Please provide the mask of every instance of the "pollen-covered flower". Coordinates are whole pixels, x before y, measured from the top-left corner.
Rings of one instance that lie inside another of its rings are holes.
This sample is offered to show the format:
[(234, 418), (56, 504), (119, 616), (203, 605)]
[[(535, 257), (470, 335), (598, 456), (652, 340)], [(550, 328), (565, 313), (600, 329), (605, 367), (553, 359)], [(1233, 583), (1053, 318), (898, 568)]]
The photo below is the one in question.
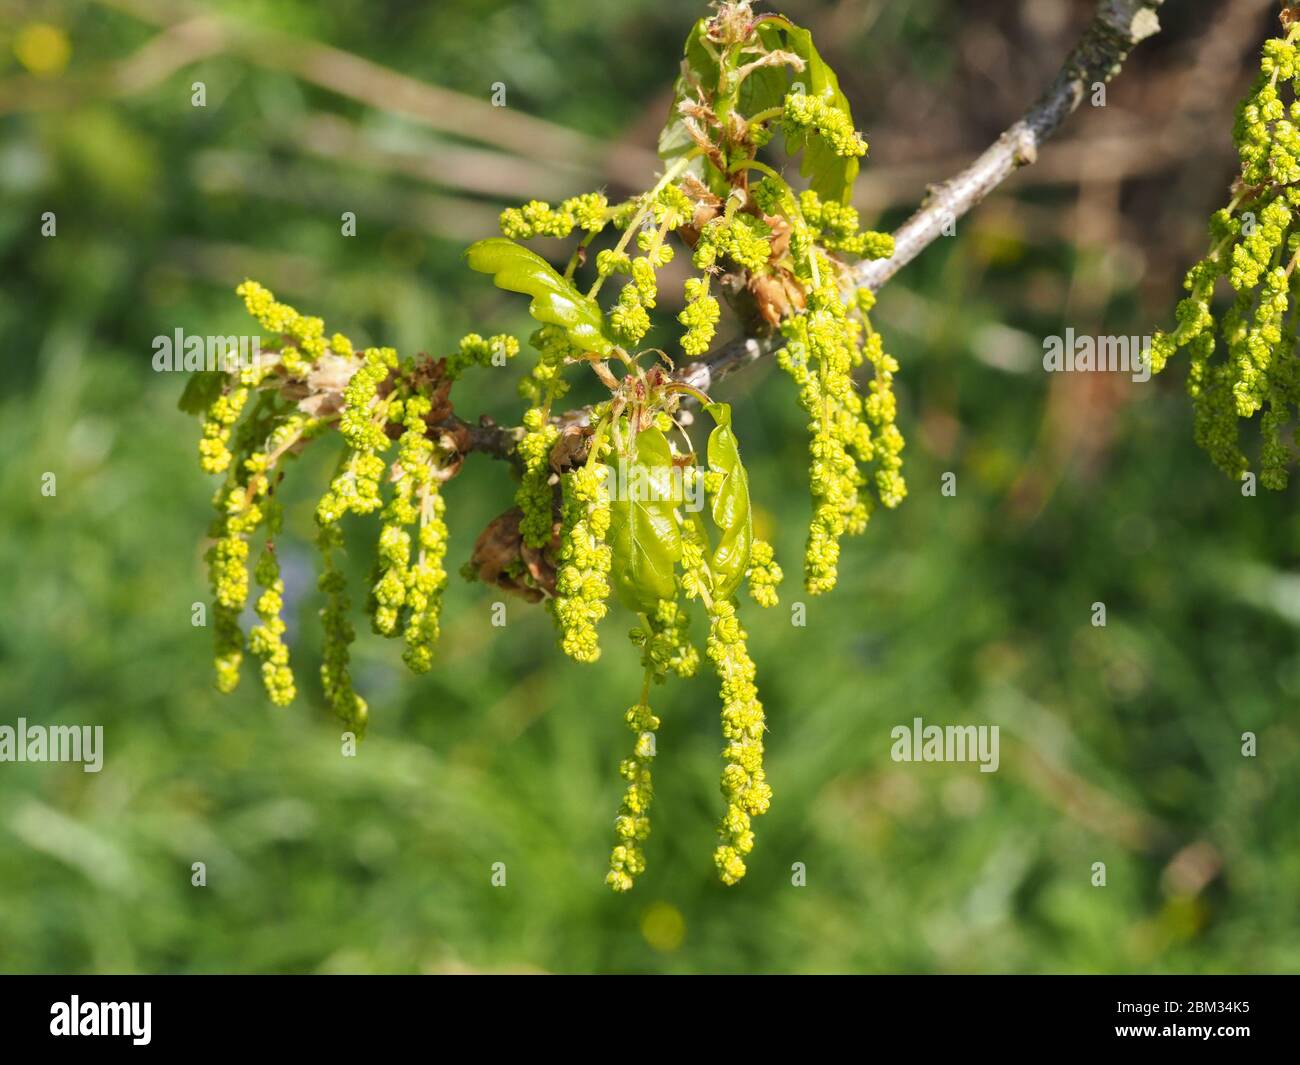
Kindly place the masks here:
[[(831, 200), (824, 201), (811, 189), (799, 193), (799, 211), (810, 230), (812, 238), (825, 248), (872, 260), (886, 258), (894, 253), (894, 241), (892, 234), (868, 230), (861, 231), (858, 211), (851, 206)], [(766, 178), (762, 185), (772, 184)]]
[(249, 388), (238, 387), (221, 393), (208, 408), (202, 427), (202, 436), (198, 444), (201, 468), (207, 473), (223, 473), (228, 467), (233, 456), (228, 447), (233, 425), (237, 422), (249, 395)]
[(500, 228), (503, 235), (511, 239), (524, 240), (540, 236), (563, 238), (571, 233), (576, 221), (571, 212), (553, 209), (547, 202), (533, 200), (517, 208), (508, 208), (500, 215)]
[(323, 690), (328, 702), (347, 728), (359, 737), (364, 733), (368, 717), (368, 705), (354, 690), (350, 670), (350, 647), (356, 637), (355, 628), (348, 616), (351, 602), (346, 589), (346, 577), (333, 560), (334, 550), (342, 546), (342, 538), (337, 524), (325, 523), (318, 528), (317, 543), (321, 553), (322, 569), (317, 586), (326, 599), (321, 615), (324, 634), (320, 674)]
[(706, 278), (689, 278), (685, 283), (686, 307), (678, 316), (678, 321), (687, 328), (681, 339), (681, 346), (686, 355), (693, 357), (704, 354), (712, 341), (721, 312), (718, 300), (708, 293), (709, 283)]
[(411, 582), (410, 566), (412, 539), (410, 528), (421, 518), (416, 493), (429, 480), (434, 447), (426, 436), (424, 419), (431, 409), (431, 401), (423, 395), (412, 395), (402, 405), (403, 431), (392, 476), (394, 480), (393, 496), (382, 512), (375, 567), (369, 605), (374, 630), (381, 635), (392, 637), (398, 635), (401, 610), (406, 604), (408, 586)]
[(771, 607), (780, 603), (777, 588), (784, 576), (780, 565), (776, 562), (774, 550), (771, 544), (757, 538), (752, 545), (746, 577), (749, 594), (760, 607)]
[(405, 630), (403, 660), (414, 673), (425, 673), (432, 667), (435, 646), (440, 634), (440, 623), (443, 591), (448, 576), (444, 568), (448, 531), (444, 520), (445, 506), (436, 478), (430, 477), (418, 490), (420, 517), (416, 560), (409, 569), (406, 596), (406, 606), (409, 612)]
[(746, 650), (746, 636), (731, 602), (717, 602), (711, 610), (707, 652), (720, 680), (722, 731), (727, 744), (724, 750), (725, 765), (721, 778), (721, 788), (727, 807), (719, 826), (720, 843), (714, 855), (721, 879), (729, 886), (738, 882), (746, 873), (744, 858), (752, 849), (754, 840), (750, 819), (767, 811), (772, 796), (763, 767), (764, 712), (754, 683), (755, 667)]
[(650, 329), (651, 323), (643, 297), (636, 283), (629, 283), (621, 290), (618, 301), (610, 315), (610, 323), (618, 337), (629, 347), (636, 347)]
[(740, 266), (750, 270), (760, 270), (771, 256), (771, 227), (761, 219), (747, 213), (738, 212), (731, 217), (721, 216), (709, 223), (701, 232), (695, 251), (694, 262), (698, 269), (706, 269), (712, 266), (719, 256), (726, 256)]
[[(281, 614), (283, 607), (284, 583), (280, 576), (279, 565), (273, 549), (268, 545), (260, 557), (255, 570), (256, 581), (263, 589), (256, 603), (256, 610), (260, 623), (249, 631), (248, 648), (262, 659), (261, 671), (264, 685), (271, 701), (277, 705), (289, 705), (296, 693), (294, 678), (289, 663), (289, 650), (282, 638), (286, 627)], [(271, 529), (279, 528), (278, 517)]]
[(868, 144), (854, 128), (848, 115), (821, 96), (802, 93), (789, 93), (784, 100), (783, 121), (788, 130), (813, 133), (826, 142), (837, 155), (844, 157), (861, 157), (867, 153)]
[[(805, 585), (810, 594), (823, 594), (837, 584), (841, 537), (864, 532), (874, 503), (866, 487), (871, 483), (880, 502), (892, 509), (907, 493), (900, 471), (903, 439), (893, 421), (897, 409), (891, 382), (898, 363), (884, 352), (880, 336), (871, 328), (868, 313), (874, 297), (860, 289), (852, 309), (845, 303), (831, 260), (809, 241), (806, 256), (796, 255), (797, 275), (807, 288), (807, 306), (780, 325), (787, 342), (777, 361), (799, 387), (799, 401), (809, 418), (810, 483), (813, 511), (805, 554)], [(859, 392), (852, 376), (854, 369), (869, 363), (874, 371), (866, 399)], [(874, 465), (874, 475), (869, 482), (865, 470)]]
[(276, 337), (285, 337), (309, 361), (319, 358), (328, 348), (322, 318), (301, 315), (289, 305), (276, 301), (273, 294), (257, 282), (247, 279), (235, 291), (243, 298), (248, 311), (268, 333)]
[(560, 435), (558, 427), (547, 421), (545, 409), (540, 407), (527, 410), (524, 419), (525, 436), (519, 442), (517, 450), (523, 464), (522, 480), (514, 498), (521, 511), (520, 532), (526, 545), (540, 548), (551, 540), (553, 526), (552, 511), (553, 490), (551, 482), (550, 453)]
[[(1234, 135), (1242, 170), (1229, 203), (1210, 218), (1208, 254), (1189, 270), (1183, 283), (1188, 295), (1177, 304), (1175, 329), (1153, 335), (1149, 354), (1152, 372), (1160, 372), (1174, 353), (1186, 347), (1190, 355), (1187, 389), (1193, 401), (1195, 438), (1217, 466), (1236, 479), (1244, 475), (1250, 464), (1240, 441), (1240, 421), (1261, 412), (1260, 482), (1277, 490), (1287, 484), (1290, 448), (1282, 433), (1300, 399), (1293, 311), (1300, 289), (1300, 228), (1297, 224), (1300, 197), (1300, 23), (1293, 23), (1284, 38), (1275, 38), (1264, 44), (1258, 78), (1238, 109)], [(1235, 296), (1220, 312), (1214, 308), (1215, 285), (1222, 278)], [(1284, 89), (1292, 99), (1289, 105), (1281, 98)]]
[(644, 843), (650, 832), (649, 810), (653, 796), (652, 776), (650, 766), (656, 753), (656, 732), (661, 722), (643, 702), (626, 711), (625, 720), (637, 737), (632, 756), (620, 762), (620, 774), (627, 782), (624, 798), (615, 823), (615, 830), (618, 841), (611, 852), (610, 869), (605, 881), (616, 891), (623, 892), (632, 889), (635, 877), (645, 870)]
[(617, 272), (630, 273), (632, 268), (631, 264), (632, 260), (626, 251), (611, 249), (603, 249), (596, 255), (596, 268), (598, 277), (602, 279), (606, 278)]
[(444, 374), (454, 381), (470, 366), (504, 365), (518, 355), (520, 348), (519, 339), (507, 334), (497, 334), (487, 339), (476, 333), (470, 333), (461, 338), (457, 351), (446, 357)]
[(608, 577), (612, 561), (612, 550), (605, 541), (611, 518), (609, 490), (598, 457), (562, 476), (563, 500), (561, 545), (555, 595), (547, 603), (557, 625), (562, 650), (577, 661), (594, 662), (600, 655), (597, 626), (608, 611), (607, 602), (611, 590)]

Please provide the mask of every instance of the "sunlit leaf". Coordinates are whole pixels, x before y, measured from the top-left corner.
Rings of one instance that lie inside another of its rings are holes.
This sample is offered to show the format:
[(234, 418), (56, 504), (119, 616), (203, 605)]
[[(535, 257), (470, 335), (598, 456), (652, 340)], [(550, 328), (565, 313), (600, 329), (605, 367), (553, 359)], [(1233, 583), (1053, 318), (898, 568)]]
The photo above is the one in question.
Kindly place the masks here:
[[(660, 135), (658, 146), (659, 157), (667, 163), (672, 163), (697, 147), (679, 110), (679, 105), (684, 101), (693, 102), (698, 100), (701, 89), (707, 96), (716, 90), (719, 76), (719, 65), (704, 36), (709, 19), (700, 19), (694, 26), (686, 41), (682, 70), (674, 84), (674, 93), (667, 122)], [(691, 161), (687, 169), (716, 192), (725, 192), (725, 176), (702, 156)]]
[(650, 428), (637, 434), (631, 455), (625, 457), (618, 472), (621, 483), (611, 493), (611, 520), (608, 537), (613, 556), (610, 577), (614, 589), (625, 606), (637, 612), (653, 612), (659, 599), (675, 598), (674, 569), (683, 552), (675, 508), (680, 503), (678, 485), (673, 476), (672, 453), (667, 439), (659, 429)]
[(532, 296), (528, 312), (536, 321), (564, 329), (572, 343), (581, 350), (604, 355), (613, 347), (613, 342), (605, 333), (603, 315), (598, 304), (580, 292), (536, 252), (511, 240), (497, 237), (478, 241), (466, 250), (465, 257), (470, 268), (481, 273), (491, 274), (497, 287)]
[(218, 397), (227, 378), (226, 373), (205, 370), (196, 372), (188, 380), (177, 404), (181, 411), (191, 414), (203, 414)]
[[(811, 32), (792, 23), (780, 16), (770, 16), (762, 21), (758, 32), (769, 48), (783, 48), (800, 56), (806, 63), (805, 69), (791, 80), (802, 82), (808, 95), (822, 97), (852, 120), (851, 105), (841, 90), (835, 73), (821, 57), (813, 42)], [(853, 157), (845, 158), (836, 154), (828, 143), (816, 136), (800, 132), (786, 137), (786, 151), (791, 154), (804, 151), (800, 172), (810, 180), (810, 186), (823, 199), (847, 203), (859, 170), (859, 160)], [(780, 104), (779, 100), (773, 102), (762, 101), (768, 106)]]
[(717, 423), (707, 443), (707, 459), (711, 473), (722, 476), (721, 483), (711, 495), (711, 515), (720, 535), (711, 559), (711, 565), (715, 578), (715, 595), (724, 598), (732, 595), (742, 580), (749, 561), (753, 540), (753, 526), (747, 473), (740, 458), (737, 441), (731, 425), (731, 410), (729, 404), (713, 403), (704, 407)]

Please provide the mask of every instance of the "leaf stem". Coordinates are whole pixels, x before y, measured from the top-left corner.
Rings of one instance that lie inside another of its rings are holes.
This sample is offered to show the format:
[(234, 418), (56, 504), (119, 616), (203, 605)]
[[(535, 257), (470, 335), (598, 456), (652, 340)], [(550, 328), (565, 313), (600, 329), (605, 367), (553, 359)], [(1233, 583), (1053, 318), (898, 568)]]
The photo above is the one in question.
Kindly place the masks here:
[[(661, 191), (671, 182), (683, 173), (692, 161), (703, 153), (703, 149), (697, 147), (684, 155), (670, 166), (652, 190), (643, 196), (641, 206), (625, 230), (614, 250), (615, 255), (623, 252)], [(606, 278), (598, 277), (587, 294), (588, 298), (594, 298), (598, 293)]]
[(667, 386), (666, 391), (670, 393), (677, 392), (687, 393), (693, 396), (703, 404), (708, 404), (712, 402), (711, 398), (701, 390), (687, 383), (679, 381), (675, 381)]
[(784, 106), (776, 106), (759, 112), (748, 119), (748, 124), (752, 126), (764, 123), (774, 118), (781, 117), (784, 113)]

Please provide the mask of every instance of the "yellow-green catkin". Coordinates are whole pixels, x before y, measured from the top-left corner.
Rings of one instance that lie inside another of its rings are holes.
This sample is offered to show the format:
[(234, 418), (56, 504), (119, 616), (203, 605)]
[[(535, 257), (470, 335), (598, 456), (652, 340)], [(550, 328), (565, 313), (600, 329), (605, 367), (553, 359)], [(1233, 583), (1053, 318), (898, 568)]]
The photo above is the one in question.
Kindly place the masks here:
[(523, 468), (515, 500), (521, 511), (520, 532), (525, 545), (540, 549), (550, 542), (553, 532), (554, 495), (550, 454), (561, 432), (550, 420), (551, 405), (567, 393), (569, 386), (561, 374), (566, 361), (577, 354), (563, 330), (553, 326), (544, 326), (530, 336), (530, 343), (539, 355), (528, 376), (519, 383), (520, 394), (530, 405), (523, 417), (524, 434), (517, 447)]
[(719, 827), (720, 843), (714, 855), (720, 878), (728, 885), (736, 884), (746, 873), (744, 857), (752, 851), (754, 840), (750, 819), (767, 811), (771, 800), (771, 789), (766, 780), (763, 764), (765, 717), (755, 683), (755, 668), (746, 648), (746, 633), (741, 627), (733, 601), (714, 602), (710, 614), (710, 627), (706, 650), (720, 681), (722, 731), (726, 744), (723, 754), (726, 763), (721, 776), (721, 789), (727, 806)]
[(612, 851), (606, 882), (614, 891), (625, 892), (632, 888), (636, 877), (646, 870), (644, 844), (650, 833), (649, 811), (653, 796), (651, 765), (656, 753), (656, 732), (661, 722), (646, 703), (644, 699), (627, 710), (624, 721), (636, 735), (633, 754), (620, 763), (619, 772), (627, 783), (621, 807), (615, 822), (615, 831), (618, 841)]
[(889, 257), (893, 252), (893, 237), (889, 233), (861, 229), (859, 212), (853, 207), (830, 200), (824, 201), (812, 190), (804, 190), (798, 197), (799, 208), (798, 215), (811, 232), (812, 237), (824, 248), (871, 260)]
[[(674, 249), (665, 239), (667, 234), (690, 219), (693, 208), (685, 194), (673, 184), (667, 184), (633, 201), (634, 210), (617, 215), (614, 222), (624, 228), (624, 235), (615, 249), (603, 251), (597, 256), (597, 280), (592, 290), (593, 296), (606, 279), (616, 273), (627, 273), (629, 277), (609, 315), (609, 325), (622, 344), (634, 350), (645, 337), (651, 326), (649, 312), (656, 307), (658, 291), (657, 271), (674, 259)], [(639, 255), (631, 255), (626, 249), (634, 236)]]
[(699, 653), (689, 638), (689, 614), (686, 605), (675, 600), (659, 600), (654, 613), (648, 616), (649, 629), (642, 625), (632, 631), (633, 642), (642, 648), (642, 664), (651, 674), (655, 683), (662, 683), (669, 674), (688, 679), (697, 672), (700, 660)]
[(368, 716), (368, 705), (354, 690), (350, 669), (350, 647), (356, 636), (355, 628), (349, 617), (351, 602), (347, 593), (345, 576), (334, 560), (334, 551), (342, 547), (342, 538), (337, 523), (322, 523), (318, 529), (317, 544), (321, 553), (322, 567), (317, 586), (325, 596), (325, 606), (320, 610), (324, 635), (322, 646), (321, 682), (326, 699), (347, 728), (359, 737), (364, 733)]
[(259, 489), (264, 480), (247, 483), (246, 472), (237, 467), (230, 470), (224, 483), (213, 499), (218, 513), (210, 531), (214, 539), (206, 554), (210, 587), (213, 597), (216, 683), (219, 690), (227, 694), (237, 688), (244, 641), (238, 619), (247, 601), (249, 588), (248, 562), (250, 537), (262, 523), (264, 515)]
[[(1295, 308), (1300, 298), (1300, 225), (1300, 53), (1297, 49), (1299, 22), (1283, 36), (1264, 43), (1257, 80), (1239, 106), (1233, 134), (1242, 168), (1228, 205), (1211, 215), (1208, 253), (1189, 270), (1183, 283), (1188, 295), (1177, 304), (1175, 329), (1153, 335), (1150, 351), (1151, 370), (1158, 373), (1178, 350), (1187, 348), (1190, 358), (1187, 387), (1193, 403), (1195, 439), (1218, 467), (1234, 478), (1241, 478), (1251, 466), (1240, 440), (1240, 421), (1261, 413), (1260, 483), (1278, 490), (1287, 485), (1293, 450), (1283, 433), (1300, 401), (1300, 362), (1296, 358)], [(1220, 312), (1213, 305), (1216, 283), (1223, 277), (1235, 296)]]
[(569, 236), (575, 227), (593, 235), (603, 230), (608, 218), (608, 205), (603, 193), (592, 192), (565, 200), (557, 209), (542, 201), (531, 201), (517, 208), (508, 208), (500, 215), (500, 228), (503, 235), (516, 240), (525, 240), (540, 236), (563, 238)]
[(581, 662), (594, 662), (600, 654), (597, 626), (607, 613), (611, 589), (608, 578), (612, 562), (612, 550), (606, 540), (611, 518), (610, 495), (604, 467), (599, 463), (607, 447), (600, 438), (594, 440), (587, 464), (566, 473), (562, 478), (563, 498), (561, 545), (555, 594), (547, 603), (556, 624), (560, 645), (565, 654)]
[[(284, 583), (281, 577), (279, 564), (272, 545), (268, 543), (255, 568), (255, 579), (262, 590), (255, 608), (260, 623), (249, 631), (248, 648), (262, 659), (261, 671), (264, 686), (273, 704), (282, 706), (291, 703), (296, 693), (294, 678), (289, 662), (289, 649), (282, 639), (286, 626), (281, 614), (283, 609)], [(271, 523), (273, 533), (278, 527), (278, 518)]]
[[(719, 825), (720, 843), (713, 854), (720, 878), (727, 885), (735, 885), (746, 873), (744, 858), (753, 848), (752, 818), (767, 811), (772, 797), (763, 766), (765, 715), (755, 682), (756, 670), (746, 648), (747, 635), (741, 626), (734, 599), (719, 600), (712, 597), (713, 581), (707, 558), (708, 539), (699, 520), (683, 524), (681, 588), (688, 599), (703, 600), (710, 620), (705, 649), (720, 682), (721, 716), (725, 764), (721, 777), (721, 790), (727, 806)], [(769, 546), (758, 540), (760, 565), (771, 567)]]
[(531, 547), (542, 547), (550, 541), (553, 527), (553, 493), (551, 479), (550, 453), (560, 435), (558, 427), (550, 423), (547, 417), (547, 407), (534, 407), (525, 412), (523, 424), (525, 433), (517, 448), (523, 467), (522, 477), (515, 499), (521, 511), (520, 532), (525, 544)]
[(701, 232), (693, 254), (693, 263), (698, 269), (705, 270), (713, 268), (721, 258), (726, 257), (745, 269), (757, 271), (765, 266), (771, 255), (771, 227), (764, 221), (750, 214), (738, 212), (732, 215), (722, 215), (711, 221)]
[(778, 605), (779, 599), (777, 588), (783, 579), (783, 571), (775, 559), (774, 549), (770, 543), (756, 538), (752, 545), (748, 567), (745, 575), (749, 594), (759, 606), (766, 608)]
[(869, 451), (857, 449), (856, 453), (860, 463), (874, 462), (874, 484), (877, 496), (885, 507), (892, 509), (898, 506), (906, 496), (906, 484), (901, 472), (904, 440), (896, 424), (897, 402), (892, 381), (899, 368), (898, 362), (884, 350), (882, 335), (872, 327), (868, 313), (874, 304), (874, 295), (863, 287), (856, 293), (856, 302), (866, 334), (861, 347), (861, 361), (868, 362), (874, 371), (861, 409), (874, 430)]
[(805, 132), (813, 133), (825, 141), (836, 155), (848, 158), (864, 156), (868, 150), (868, 144), (853, 127), (850, 116), (819, 94), (792, 92), (785, 97), (783, 111), (783, 122), (788, 132), (794, 134)]
[(386, 430), (389, 406), (397, 394), (380, 399), (379, 388), (397, 366), (396, 352), (390, 348), (370, 348), (363, 353), (361, 367), (353, 374), (343, 393), (343, 407), (337, 425), (349, 448), (344, 464), (317, 505), (317, 521), (322, 524), (334, 523), (346, 513), (371, 514), (382, 507), (380, 485), (387, 468), (382, 455), (392, 445)]
[(485, 338), (476, 333), (470, 333), (461, 338), (457, 350), (447, 357), (444, 364), (444, 373), (449, 378), (456, 381), (469, 366), (505, 366), (518, 355), (520, 348), (518, 339), (508, 334), (498, 334)]
[(555, 326), (547, 325), (540, 328), (530, 335), (529, 342), (538, 354), (538, 358), (527, 377), (522, 379), (518, 387), (520, 396), (528, 402), (531, 408), (539, 408), (548, 413), (550, 404), (560, 399), (568, 392), (569, 384), (563, 378), (563, 369), (568, 359), (578, 354), (563, 330)]
[(403, 431), (398, 443), (398, 454), (394, 467), (396, 479), (392, 496), (382, 512), (374, 575), (369, 604), (374, 632), (387, 637), (398, 636), (400, 614), (405, 604), (410, 575), (412, 540), (410, 529), (419, 520), (419, 509), (416, 503), (416, 490), (429, 477), (428, 468), (434, 445), (426, 438), (424, 418), (432, 408), (428, 397), (415, 395), (390, 408), (390, 414), (401, 419)]
[[(246, 281), (237, 288), (249, 311), (271, 335), (254, 363), (229, 370), (220, 393), (206, 411), (199, 448), (201, 467), (207, 472), (224, 472), (227, 477), (213, 500), (218, 514), (211, 531), (214, 542), (207, 555), (211, 589), (213, 594), (216, 682), (220, 691), (228, 692), (237, 687), (245, 643), (238, 619), (248, 599), (248, 538), (264, 524), (270, 525), (269, 537), (279, 530), (279, 507), (269, 497), (280, 461), (325, 430), (327, 421), (278, 404), (272, 390), (280, 380), (300, 372), (327, 350), (323, 322), (276, 301), (271, 293), (256, 282)], [(285, 625), (279, 617), (282, 593), (273, 553), (267, 550), (259, 561), (257, 577), (262, 590), (256, 605), (260, 623), (250, 634), (250, 647), (262, 660), (262, 677), (272, 700), (282, 705), (293, 699), (294, 685), (288, 662), (288, 651), (280, 637)], [(249, 415), (237, 433), (234, 427), (244, 413)], [(335, 337), (336, 347), (343, 348), (347, 342)]]
[(704, 353), (712, 342), (721, 313), (718, 300), (709, 293), (710, 280), (707, 274), (701, 278), (688, 278), (685, 283), (686, 308), (678, 314), (678, 322), (687, 327), (680, 340), (683, 352), (689, 357), (696, 357)]
[(616, 841), (605, 883), (618, 892), (630, 890), (636, 878), (645, 868), (644, 844), (650, 833), (649, 811), (653, 793), (651, 764), (656, 753), (656, 734), (660, 722), (647, 703), (651, 683), (662, 683), (670, 673), (680, 677), (692, 677), (699, 666), (699, 654), (689, 639), (689, 617), (684, 605), (674, 600), (660, 600), (653, 615), (643, 618), (643, 624), (630, 632), (632, 641), (641, 648), (645, 676), (641, 700), (626, 712), (625, 721), (636, 735), (632, 756), (620, 762), (620, 774), (628, 783), (615, 825)]
[[(244, 646), (244, 640), (238, 619), (247, 599), (248, 587), (247, 561), (249, 552), (248, 542), (244, 535), (246, 523), (241, 504), (245, 494), (245, 488), (232, 476), (217, 494), (217, 504), (222, 513), (214, 523), (213, 532), (215, 539), (206, 556), (209, 568), (209, 581), (213, 599), (216, 683), (219, 690), (228, 694), (238, 686)], [(254, 515), (254, 521), (259, 520), (261, 515)]]
[[(806, 308), (786, 318), (780, 327), (787, 344), (778, 355), (778, 364), (792, 377), (799, 389), (799, 402), (809, 419), (810, 487), (814, 506), (805, 553), (805, 586), (810, 594), (827, 593), (837, 582), (841, 538), (864, 532), (875, 498), (891, 509), (903, 500), (906, 490), (901, 473), (903, 439), (894, 422), (897, 407), (891, 383), (898, 363), (885, 353), (880, 338), (865, 315), (871, 304), (871, 293), (859, 294), (851, 305), (845, 301), (838, 266), (818, 248), (818, 241), (876, 259), (892, 253), (892, 239), (886, 234), (860, 233), (854, 209), (823, 203), (812, 192), (801, 194), (799, 209), (791, 209), (788, 195), (766, 180), (756, 190), (756, 199), (774, 209), (791, 210), (791, 251), (796, 275), (806, 291)], [(865, 401), (854, 382), (853, 371), (869, 362), (874, 372)], [(874, 475), (869, 482), (865, 467), (874, 466)]]
[(201, 465), (205, 472), (220, 473), (228, 468), (233, 456), (228, 446), (233, 427), (243, 412), (253, 388), (261, 384), (266, 376), (274, 371), (288, 377), (301, 375), (311, 363), (328, 349), (321, 318), (300, 315), (293, 307), (276, 301), (272, 293), (257, 282), (246, 279), (235, 291), (243, 300), (248, 311), (269, 334), (261, 341), (266, 345), (253, 365), (231, 371), (221, 392), (209, 406), (204, 418), (199, 448)]
[(380, 454), (392, 446), (386, 428), (391, 414), (401, 410), (401, 393), (396, 390), (381, 398), (380, 387), (397, 368), (396, 352), (387, 348), (369, 348), (361, 355), (361, 364), (345, 387), (338, 426), (348, 446), (340, 467), (315, 509), (323, 569), (317, 585), (327, 599), (321, 614), (324, 630), (321, 678), (327, 700), (348, 728), (359, 736), (364, 732), (368, 713), (367, 703), (354, 690), (350, 670), (350, 647), (357, 633), (349, 615), (351, 605), (344, 574), (334, 561), (334, 551), (343, 546), (338, 521), (347, 513), (371, 514), (383, 505), (379, 487), (388, 467)]
[(409, 613), (404, 635), (405, 647), (402, 659), (413, 672), (424, 673), (432, 667), (435, 646), (440, 634), (440, 622), (443, 592), (448, 577), (444, 567), (448, 531), (444, 520), (445, 506), (436, 474), (432, 469), (416, 490), (419, 503), (420, 525), (417, 540), (417, 559), (410, 569), (406, 594), (406, 603)]
[(231, 461), (232, 454), (228, 446), (233, 427), (239, 418), (249, 395), (249, 388), (237, 387), (220, 394), (207, 409), (202, 426), (202, 434), (198, 445), (201, 467), (205, 473), (221, 473), (226, 471)]
[(270, 291), (255, 281), (247, 280), (236, 288), (236, 293), (243, 298), (248, 311), (273, 338), (282, 339), (285, 344), (296, 346), (308, 360), (315, 360), (327, 350), (328, 345), (324, 335), (324, 324), (321, 318), (302, 315), (289, 305), (278, 302)]

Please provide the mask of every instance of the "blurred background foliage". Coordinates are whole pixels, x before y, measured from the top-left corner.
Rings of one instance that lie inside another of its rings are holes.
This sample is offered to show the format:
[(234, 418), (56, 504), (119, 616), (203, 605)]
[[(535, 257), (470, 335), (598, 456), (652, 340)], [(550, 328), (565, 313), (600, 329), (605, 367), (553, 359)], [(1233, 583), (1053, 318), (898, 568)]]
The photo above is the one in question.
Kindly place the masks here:
[[(715, 682), (704, 676), (657, 692), (662, 725), (649, 871), (627, 898), (602, 886), (638, 669), (616, 613), (596, 667), (562, 660), (543, 612), (512, 601), (504, 630), (490, 626), (491, 591), (452, 579), (439, 669), (420, 679), (405, 673), (396, 649), (362, 632), (356, 658), (373, 725), (357, 759), (345, 759), (314, 679), (319, 644), (308, 535), (328, 456), (308, 457), (290, 479), (285, 556), (302, 695), (287, 712), (269, 706), (253, 676), (224, 700), (211, 688), (210, 631), (190, 626), (191, 604), (206, 597), (201, 545), (212, 487), (196, 469), (196, 423), (174, 409), (182, 380), (150, 370), (154, 335), (235, 333), (248, 328), (232, 288), (247, 275), (356, 340), (443, 354), (464, 330), (526, 329), (521, 303), (463, 270), (458, 255), (506, 203), (606, 186), (619, 195), (646, 177), (685, 32), (702, 7), (680, 0), (222, 2), (0, 0), (0, 500), (0, 722), (103, 724), (107, 759), (98, 776), (71, 765), (0, 765), (0, 969), (7, 971), (1268, 971), (1300, 968), (1299, 536), (1293, 492), (1246, 498), (1194, 448), (1180, 365), (1145, 386), (1114, 375), (1044, 375), (1039, 364), (1045, 334), (1145, 334), (1169, 319), (1180, 280), (1233, 173), (1229, 124), (1276, 4), (1169, 0), (1162, 35), (1141, 47), (1100, 108), (1085, 107), (1041, 156), (883, 291), (879, 316), (898, 359), (910, 498), (846, 547), (836, 594), (809, 602), (806, 628), (790, 626), (806, 515), (804, 435), (790, 384), (766, 364), (727, 381), (766, 529), (789, 573), (780, 610), (746, 612), (770, 721), (769, 766), (776, 797), (742, 886), (721, 888), (709, 860), (720, 802)], [(813, 28), (872, 144), (858, 199), (869, 218), (888, 226), (991, 140), (1044, 87), (1092, 9), (1084, 0), (789, 2), (786, 13)], [(999, 724), (1002, 768), (892, 763), (890, 729), (919, 716), (932, 723)], [(453, 570), (514, 489), (503, 467), (477, 455), (448, 490)], [(516, 413), (513, 385), (480, 373), (457, 400), (461, 413)], [(354, 597), (371, 550), (355, 528)], [(496, 81), (506, 83), (508, 108), (487, 106)], [(1242, 732), (1258, 734), (1258, 757), (1242, 758)], [(207, 863), (208, 887), (189, 885), (194, 861)], [(40, 236), (43, 211), (56, 212), (57, 238)], [(57, 497), (40, 495), (43, 472), (57, 473)], [(957, 496), (940, 496), (943, 472), (957, 473)], [(351, 210), (358, 235), (340, 237), (340, 213)], [(508, 867), (507, 887), (489, 885), (496, 861)], [(806, 864), (807, 887), (791, 886), (792, 863)]]

